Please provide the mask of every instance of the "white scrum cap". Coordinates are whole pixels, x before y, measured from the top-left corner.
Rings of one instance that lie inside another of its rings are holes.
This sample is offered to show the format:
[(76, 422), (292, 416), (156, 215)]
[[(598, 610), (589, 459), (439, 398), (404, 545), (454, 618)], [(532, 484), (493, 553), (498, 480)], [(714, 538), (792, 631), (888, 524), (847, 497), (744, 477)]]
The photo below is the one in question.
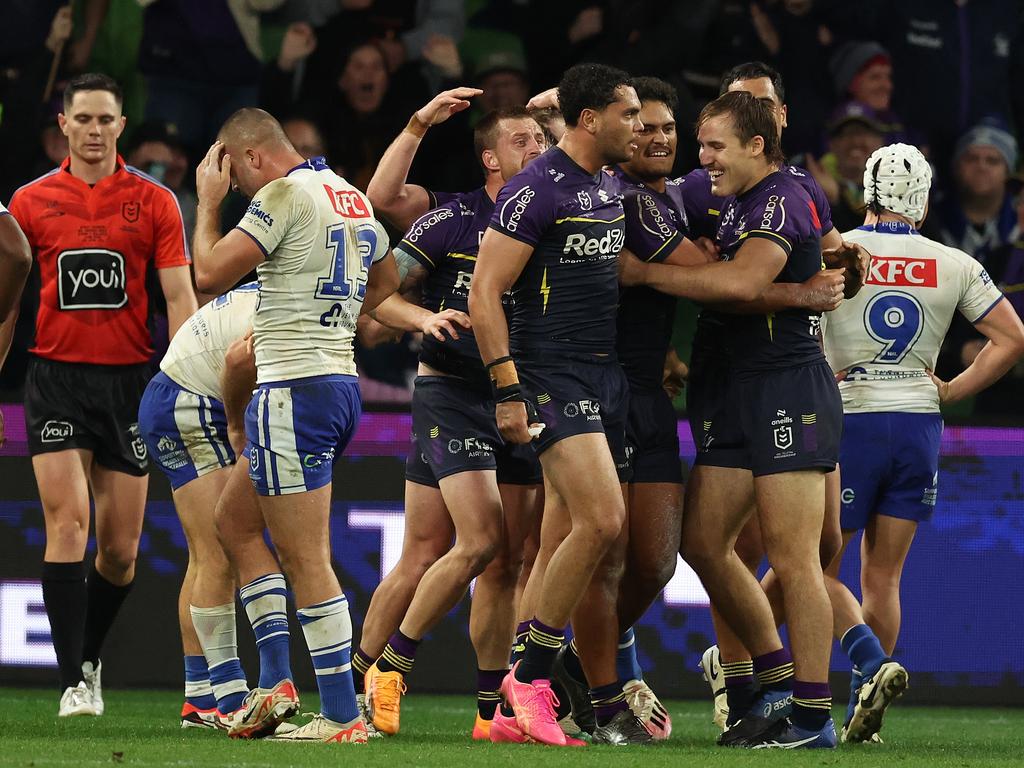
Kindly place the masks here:
[(865, 203), (876, 202), (882, 207), (919, 223), (924, 217), (932, 176), (931, 168), (926, 158), (916, 147), (901, 142), (882, 147), (874, 152), (867, 161), (864, 175)]

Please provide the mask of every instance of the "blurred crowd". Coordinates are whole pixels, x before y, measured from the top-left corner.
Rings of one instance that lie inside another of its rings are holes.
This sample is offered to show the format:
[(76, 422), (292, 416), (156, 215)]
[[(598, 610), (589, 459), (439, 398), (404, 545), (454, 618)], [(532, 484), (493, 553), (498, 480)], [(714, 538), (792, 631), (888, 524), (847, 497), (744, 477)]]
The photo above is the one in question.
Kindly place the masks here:
[[(193, 169), (226, 117), (241, 106), (261, 105), (280, 119), (297, 149), (306, 157), (324, 155), (339, 173), (364, 190), (383, 152), (416, 110), (440, 90), (466, 84), (484, 89), (471, 108), (428, 133), (409, 178), (433, 190), (465, 191), (481, 183), (473, 150), (472, 126), (489, 109), (520, 104), (557, 81), (565, 67), (580, 61), (598, 61), (670, 81), (679, 93), (678, 119), (684, 138), (703, 104), (717, 95), (720, 73), (741, 61), (764, 60), (782, 71), (788, 108), (785, 148), (791, 160), (812, 172), (828, 195), (837, 229), (848, 230), (863, 222), (863, 166), (869, 154), (895, 139), (921, 146), (933, 164), (936, 182), (924, 233), (975, 256), (1024, 316), (1024, 197), (1019, 169), (1019, 141), (1024, 123), (1024, 7), (1020, 0), (573, 0), (105, 0), (7, 0), (0, 40), (0, 201), (8, 201), (13, 190), (62, 162), (67, 144), (56, 123), (62, 83), (78, 71), (103, 71), (125, 87), (128, 124), (120, 149), (126, 161), (161, 180), (177, 194), (188, 228), (194, 221)], [(409, 336), (396, 344), (359, 353), (371, 401), (407, 401), (416, 358), (416, 339)], [(968, 406), (975, 416), (1023, 416), (1024, 370), (1017, 370)], [(939, 364), (946, 379), (970, 363), (983, 344), (970, 325), (956, 322)], [(0, 391), (19, 388), (34, 308), (24, 307), (15, 346), (0, 379)], [(682, 174), (697, 164), (696, 141), (681, 140), (677, 171)], [(682, 308), (678, 337), (685, 337), (692, 308)]]

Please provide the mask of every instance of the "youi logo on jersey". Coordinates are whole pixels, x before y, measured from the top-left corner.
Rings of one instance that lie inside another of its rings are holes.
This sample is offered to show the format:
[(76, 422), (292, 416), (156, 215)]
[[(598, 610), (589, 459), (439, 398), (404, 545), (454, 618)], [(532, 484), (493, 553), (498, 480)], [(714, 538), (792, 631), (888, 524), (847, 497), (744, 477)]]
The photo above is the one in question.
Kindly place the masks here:
[(124, 256), (120, 253), (105, 249), (79, 249), (64, 251), (57, 257), (59, 309), (63, 310), (118, 309), (127, 303)]

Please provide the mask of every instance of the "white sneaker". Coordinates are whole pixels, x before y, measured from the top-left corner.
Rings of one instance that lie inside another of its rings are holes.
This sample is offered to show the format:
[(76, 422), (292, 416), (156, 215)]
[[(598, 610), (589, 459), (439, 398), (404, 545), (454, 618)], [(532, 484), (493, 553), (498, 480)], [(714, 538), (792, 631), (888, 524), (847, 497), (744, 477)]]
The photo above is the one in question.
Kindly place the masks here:
[(89, 691), (95, 711), (96, 716), (103, 715), (105, 708), (102, 691), (101, 679), (102, 663), (100, 660), (94, 668), (92, 662), (87, 661), (82, 663), (82, 669), (84, 682)]
[(366, 701), (365, 693), (356, 694), (357, 705), (365, 723), (368, 738), (373, 739), (384, 738), (384, 734), (378, 730), (373, 724)]
[(642, 680), (630, 680), (623, 687), (627, 704), (632, 712), (640, 721), (655, 740), (664, 740), (669, 738), (672, 730), (672, 721), (667, 711), (648, 684)]
[(714, 702), (713, 721), (722, 731), (726, 730), (729, 711), (723, 668), (721, 664), (720, 653), (717, 644), (705, 650), (699, 665), (703, 673), (703, 677), (710, 687)]
[(73, 687), (68, 687), (64, 692), (60, 700), (58, 717), (86, 716), (96, 716), (98, 713), (95, 708), (90, 693), (84, 681)]
[(368, 738), (364, 720), (361, 715), (348, 723), (337, 723), (326, 718), (322, 714), (316, 713), (311, 721), (287, 733), (280, 734), (276, 733), (266, 739), (267, 741), (284, 742), (329, 742), (352, 743), (366, 743)]

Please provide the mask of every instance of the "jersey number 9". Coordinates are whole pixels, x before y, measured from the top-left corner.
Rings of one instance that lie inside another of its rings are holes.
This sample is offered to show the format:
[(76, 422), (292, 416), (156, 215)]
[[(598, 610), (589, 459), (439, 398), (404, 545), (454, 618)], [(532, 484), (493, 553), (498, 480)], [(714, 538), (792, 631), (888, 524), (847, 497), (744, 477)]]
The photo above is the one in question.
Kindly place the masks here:
[(883, 345), (873, 362), (879, 363), (898, 364), (905, 358), (919, 338), (923, 329), (924, 321), (923, 309), (917, 299), (907, 293), (899, 291), (888, 291), (871, 298), (864, 312), (864, 325), (871, 337)]

